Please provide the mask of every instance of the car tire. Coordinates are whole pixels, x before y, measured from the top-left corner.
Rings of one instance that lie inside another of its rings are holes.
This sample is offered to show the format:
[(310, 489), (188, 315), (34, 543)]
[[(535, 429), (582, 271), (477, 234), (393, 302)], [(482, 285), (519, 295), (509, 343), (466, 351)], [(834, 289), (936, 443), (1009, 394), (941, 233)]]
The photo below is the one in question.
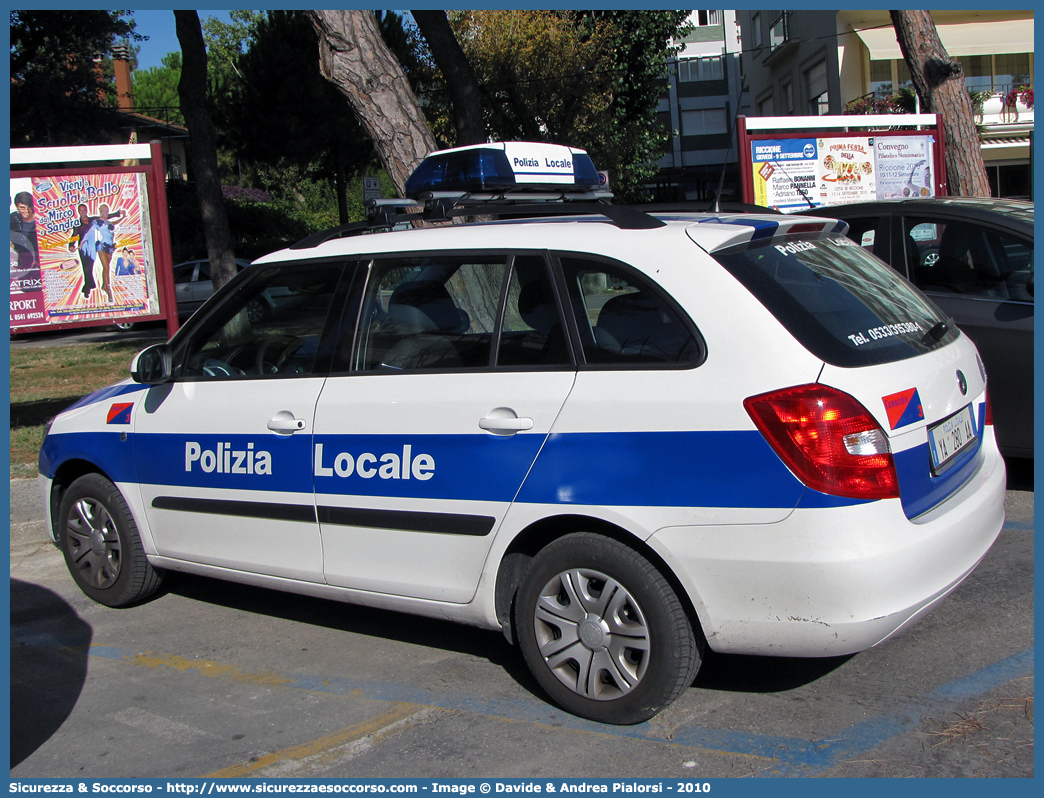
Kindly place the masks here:
[(92, 473), (76, 479), (67, 490), (61, 502), (58, 519), (59, 544), (73, 579), (87, 596), (106, 606), (123, 607), (145, 599), (159, 589), (163, 574), (151, 566), (147, 561), (136, 525), (124, 498), (114, 484), (100, 474)]
[(617, 541), (597, 534), (583, 532), (567, 535), (546, 546), (532, 560), (515, 598), (514, 623), (523, 656), (537, 681), (555, 703), (571, 713), (600, 722), (622, 725), (644, 722), (668, 705), (690, 686), (701, 661), (698, 638), (678, 596), (660, 572), (638, 552)]
[(135, 322), (115, 322), (114, 325), (117, 330), (124, 331), (128, 331), (132, 330), (135, 326)]

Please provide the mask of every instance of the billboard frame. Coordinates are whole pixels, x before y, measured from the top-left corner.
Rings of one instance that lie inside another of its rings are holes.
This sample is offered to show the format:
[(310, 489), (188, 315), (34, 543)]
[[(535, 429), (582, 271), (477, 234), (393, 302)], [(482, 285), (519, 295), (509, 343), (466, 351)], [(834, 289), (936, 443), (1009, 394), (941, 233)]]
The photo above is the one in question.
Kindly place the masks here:
[[(128, 316), (118, 315), (96, 319), (10, 326), (10, 335), (53, 330), (63, 330), (110, 326), (120, 318), (135, 322), (166, 321), (169, 337), (178, 330), (178, 316), (174, 282), (170, 231), (161, 143), (157, 140), (146, 144), (79, 146), (11, 149), (11, 179), (21, 178), (134, 174), (144, 174), (147, 196), (159, 311), (153, 314)], [(126, 161), (139, 161), (138, 165), (121, 165)], [(42, 168), (31, 168), (38, 163)]]
[(935, 197), (948, 195), (948, 187), (945, 163), (945, 144), (941, 119), (937, 114), (887, 114), (883, 115), (860, 115), (788, 117), (738, 117), (738, 141), (740, 153), (739, 162), (743, 202), (756, 205), (754, 170), (752, 147), (757, 141), (804, 139), (810, 138), (845, 139), (904, 137), (931, 135), (933, 139), (933, 158)]

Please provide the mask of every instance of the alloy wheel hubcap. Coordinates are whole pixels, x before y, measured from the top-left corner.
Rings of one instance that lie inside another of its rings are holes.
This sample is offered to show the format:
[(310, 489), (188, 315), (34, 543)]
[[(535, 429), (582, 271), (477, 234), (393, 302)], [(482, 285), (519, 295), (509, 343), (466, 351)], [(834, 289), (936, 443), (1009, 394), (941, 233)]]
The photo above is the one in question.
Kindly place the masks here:
[(635, 599), (625, 587), (608, 575), (591, 569), (573, 569), (557, 574), (541, 589), (533, 621), (539, 650), (547, 666), (559, 681), (578, 695), (595, 700), (613, 700), (632, 691), (639, 684), (647, 669), (650, 651), (649, 631), (644, 614)]

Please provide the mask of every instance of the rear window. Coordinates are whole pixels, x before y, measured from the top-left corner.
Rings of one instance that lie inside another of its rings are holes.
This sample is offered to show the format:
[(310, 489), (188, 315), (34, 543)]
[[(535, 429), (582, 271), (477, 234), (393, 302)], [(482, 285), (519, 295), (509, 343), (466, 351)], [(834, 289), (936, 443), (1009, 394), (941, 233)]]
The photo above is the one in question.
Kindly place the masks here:
[(735, 246), (712, 254), (735, 277), (814, 355), (835, 366), (856, 367), (897, 361), (929, 352), (954, 340), (959, 333), (950, 319), (895, 271), (843, 236), (834, 235), (817, 238), (790, 236)]

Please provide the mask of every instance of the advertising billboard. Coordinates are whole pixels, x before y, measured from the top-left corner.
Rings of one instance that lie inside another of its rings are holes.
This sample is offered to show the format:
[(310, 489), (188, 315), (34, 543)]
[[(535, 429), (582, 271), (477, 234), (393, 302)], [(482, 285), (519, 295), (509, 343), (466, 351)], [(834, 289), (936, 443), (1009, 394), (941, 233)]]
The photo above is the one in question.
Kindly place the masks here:
[[(744, 201), (786, 212), (796, 212), (807, 208), (900, 197), (928, 197), (940, 194), (945, 182), (942, 172), (938, 128), (922, 132), (891, 129), (871, 132), (848, 131), (830, 132), (830, 118), (808, 118), (808, 132), (784, 132), (748, 133), (747, 126), (754, 127), (752, 123), (773, 124), (769, 119), (741, 119), (741, 143), (750, 158), (740, 164), (744, 179)], [(856, 121), (851, 117), (841, 117), (845, 126)], [(786, 118), (793, 124), (797, 118)]]
[(11, 326), (75, 322), (112, 317), (155, 316), (159, 311), (155, 262), (153, 251), (146, 180), (144, 173), (104, 173), (11, 178), (12, 218), (11, 268)]
[(131, 322), (166, 320), (171, 335), (177, 328), (161, 144), (157, 141), (143, 144), (11, 149), (10, 200), (10, 334)]

